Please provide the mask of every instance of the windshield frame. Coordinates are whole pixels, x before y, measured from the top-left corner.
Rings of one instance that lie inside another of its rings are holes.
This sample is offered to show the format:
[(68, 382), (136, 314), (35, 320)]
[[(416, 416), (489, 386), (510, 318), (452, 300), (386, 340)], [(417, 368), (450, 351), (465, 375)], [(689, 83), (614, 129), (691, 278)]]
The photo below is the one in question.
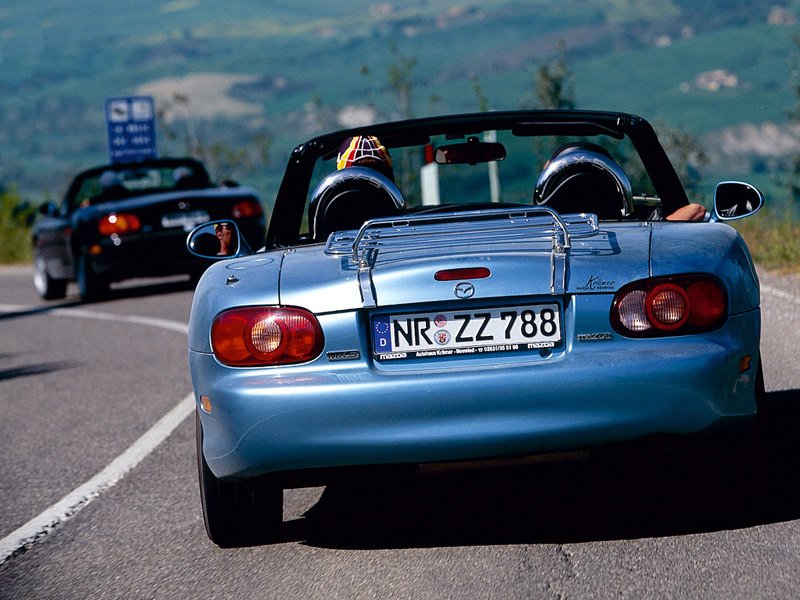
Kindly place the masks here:
[(553, 111), (534, 110), (478, 113), (404, 120), (342, 130), (314, 138), (297, 146), (292, 152), (276, 198), (266, 238), (266, 248), (297, 245), (305, 215), (306, 203), (318, 160), (329, 160), (335, 156), (341, 143), (348, 137), (356, 135), (376, 135), (389, 150), (412, 146), (423, 146), (438, 136), (458, 140), (492, 131), (507, 130), (519, 137), (557, 136), (574, 137), (607, 136), (618, 140), (628, 137), (666, 211), (671, 212), (689, 203), (682, 183), (650, 124), (643, 118), (625, 113), (594, 111), (557, 110)]

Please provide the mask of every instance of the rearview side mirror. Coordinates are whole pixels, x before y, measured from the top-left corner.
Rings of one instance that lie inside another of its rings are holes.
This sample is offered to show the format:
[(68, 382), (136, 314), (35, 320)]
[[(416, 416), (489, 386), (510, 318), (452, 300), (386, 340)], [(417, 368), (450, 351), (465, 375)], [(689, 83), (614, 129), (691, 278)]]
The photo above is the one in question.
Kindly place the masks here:
[(735, 220), (749, 216), (760, 210), (764, 202), (764, 196), (759, 190), (750, 184), (736, 181), (726, 181), (718, 184), (715, 190), (712, 220), (719, 221)]
[(234, 221), (214, 221), (202, 224), (190, 232), (187, 238), (187, 248), (192, 254), (205, 258), (222, 259), (240, 255), (242, 251), (242, 240), (240, 230)]

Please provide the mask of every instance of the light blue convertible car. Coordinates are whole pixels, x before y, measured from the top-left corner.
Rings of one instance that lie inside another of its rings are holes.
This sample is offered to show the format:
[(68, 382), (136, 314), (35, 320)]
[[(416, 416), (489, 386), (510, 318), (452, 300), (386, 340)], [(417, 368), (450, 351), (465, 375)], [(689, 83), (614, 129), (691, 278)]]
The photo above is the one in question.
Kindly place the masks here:
[(760, 375), (760, 298), (756, 272), (745, 242), (726, 221), (752, 215), (763, 205), (763, 195), (748, 183), (720, 182), (709, 205), (692, 204), (648, 121), (630, 114), (580, 111), (517, 111), (425, 118), (336, 132), (302, 143), (292, 152), (275, 203), (263, 251), (252, 252), (239, 242), (231, 223), (205, 223), (188, 236), (189, 251), (219, 258), (200, 280), (194, 297), (189, 328), (189, 358), (197, 408), (198, 467), (205, 524), (210, 538), (221, 546), (238, 546), (280, 530), (283, 488), (322, 483), (358, 468), (492, 461), (604, 447), (615, 443), (688, 438), (727, 439), (747, 434), (754, 422), (763, 381)]

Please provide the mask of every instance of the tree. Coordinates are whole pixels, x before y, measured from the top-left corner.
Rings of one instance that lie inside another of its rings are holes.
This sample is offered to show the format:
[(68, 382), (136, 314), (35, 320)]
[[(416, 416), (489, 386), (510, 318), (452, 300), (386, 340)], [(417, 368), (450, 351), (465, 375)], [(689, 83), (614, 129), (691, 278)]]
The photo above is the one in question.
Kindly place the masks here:
[[(800, 125), (800, 60), (796, 51), (789, 56), (790, 76), (790, 85), (795, 97), (795, 105), (786, 111), (786, 115), (789, 120), (791, 125), (796, 126)], [(800, 197), (800, 154), (796, 153), (792, 156), (786, 176), (786, 185), (790, 200)], [(800, 33), (793, 35), (793, 41), (796, 47), (800, 47)]]
[(485, 112), (489, 111), (489, 102), (482, 89), (482, 87), (478, 76), (473, 74), (470, 78), (471, 80), (474, 94), (475, 94), (478, 105), (478, 110), (481, 112)]
[[(532, 91), (524, 96), (520, 103), (522, 109), (575, 109), (574, 88), (574, 76), (568, 64), (566, 56), (565, 42), (562, 38), (557, 44), (555, 57), (548, 62), (542, 61), (537, 65)], [(556, 138), (552, 140), (544, 140), (540, 138), (536, 138), (533, 144), (533, 153), (536, 161), (543, 166), (557, 147), (567, 142), (567, 138)]]
[[(538, 65), (533, 93), (526, 96), (522, 103), (523, 108), (552, 109), (575, 109), (574, 76), (567, 61), (564, 41), (560, 40), (557, 45), (555, 58), (548, 62), (543, 62)], [(661, 141), (673, 164), (690, 198), (694, 201), (699, 201), (701, 178), (700, 171), (707, 163), (707, 158), (697, 138), (689, 132), (662, 123), (655, 125)], [(623, 146), (616, 151), (622, 167), (630, 179), (634, 189), (645, 191), (650, 187), (649, 179), (643, 171), (639, 161), (633, 159), (633, 149), (626, 150)], [(537, 145), (537, 153), (544, 154), (543, 160), (547, 159), (549, 152)], [(557, 140), (554, 144), (559, 145), (566, 142), (566, 138)], [(800, 100), (796, 112), (800, 119)], [(531, 97), (535, 97), (535, 103), (531, 104)], [(800, 91), (800, 79), (796, 87)], [(800, 173), (800, 160), (797, 169)]]
[[(418, 63), (418, 59), (414, 56), (407, 56), (400, 53), (395, 42), (391, 41), (389, 47), (392, 59), (387, 68), (385, 85), (374, 81), (372, 70), (368, 65), (361, 65), (360, 74), (372, 81), (368, 95), (368, 101), (373, 106), (383, 119), (401, 118), (406, 119), (415, 117), (414, 104), (414, 95), (416, 87), (413, 72)], [(378, 90), (384, 88), (388, 90), (397, 103), (397, 111), (392, 111), (377, 108), (379, 103), (375, 98), (373, 90)]]
[[(390, 42), (390, 52), (394, 60), (387, 66), (387, 87), (391, 93), (397, 100), (400, 118), (409, 119), (415, 117), (414, 106), (414, 96), (416, 85), (413, 72), (418, 63), (417, 57), (400, 54), (395, 42)], [(404, 149), (401, 149), (392, 156), (400, 189), (406, 190), (407, 199), (412, 195), (419, 177), (418, 173), (421, 161), (420, 157)], [(365, 65), (359, 70), (363, 76), (371, 77), (371, 70)]]
[(565, 43), (562, 38), (557, 44), (555, 57), (549, 62), (540, 62), (536, 70), (533, 93), (526, 94), (521, 103), (521, 108), (546, 109), (575, 109), (574, 88), (574, 76), (568, 65), (566, 57)]
[(703, 194), (701, 192), (701, 170), (709, 162), (696, 136), (687, 131), (660, 123), (656, 123), (654, 127), (657, 131), (663, 146), (684, 186), (690, 201), (702, 203)]
[(35, 208), (29, 204), (21, 200), (17, 191), (0, 188), (0, 238), (3, 242), (0, 246), (0, 263), (14, 263), (30, 261), (31, 255), (31, 244), (30, 231), (36, 212)]
[[(178, 146), (178, 153), (182, 156), (192, 157), (203, 162), (213, 176), (222, 180), (235, 180), (252, 173), (269, 162), (269, 152), (273, 139), (271, 133), (262, 131), (252, 134), (245, 140), (238, 139), (231, 141), (222, 138), (221, 132), (237, 132), (241, 129), (224, 122), (198, 122), (191, 110), (191, 98), (182, 94), (173, 94), (172, 102), (161, 106), (157, 112), (159, 128), (168, 142)], [(215, 127), (214, 141), (207, 142), (201, 130), (202, 125), (206, 128)], [(167, 117), (171, 114), (176, 115), (171, 120)], [(167, 156), (171, 153), (166, 151)]]
[(413, 76), (413, 71), (419, 62), (417, 58), (399, 54), (396, 45), (393, 43), (390, 48), (394, 61), (388, 66), (388, 81), (389, 87), (395, 94), (398, 100), (401, 118), (414, 118), (414, 113), (413, 105), (414, 103), (414, 93), (416, 85)]

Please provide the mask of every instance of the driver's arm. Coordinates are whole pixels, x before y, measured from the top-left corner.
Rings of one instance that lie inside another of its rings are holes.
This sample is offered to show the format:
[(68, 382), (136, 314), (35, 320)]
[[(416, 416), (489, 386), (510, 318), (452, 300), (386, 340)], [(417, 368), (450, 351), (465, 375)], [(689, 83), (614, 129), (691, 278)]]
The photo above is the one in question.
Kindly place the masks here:
[(666, 217), (667, 220), (676, 221), (701, 221), (705, 218), (706, 211), (705, 207), (696, 203), (692, 203), (678, 209)]

